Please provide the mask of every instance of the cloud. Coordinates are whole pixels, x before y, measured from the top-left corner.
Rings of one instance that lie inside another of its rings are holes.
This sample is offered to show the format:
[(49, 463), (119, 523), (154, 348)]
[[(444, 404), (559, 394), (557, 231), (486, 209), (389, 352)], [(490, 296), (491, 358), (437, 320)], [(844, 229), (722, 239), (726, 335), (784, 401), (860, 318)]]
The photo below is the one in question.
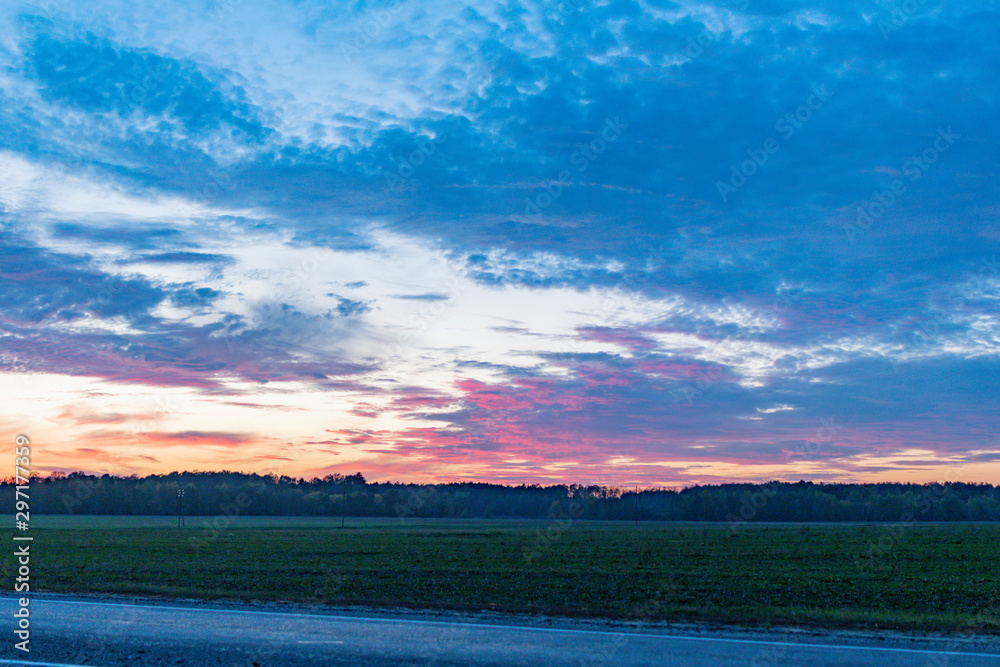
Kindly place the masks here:
[[(221, 415), (235, 394), (246, 409), (270, 407), (247, 396), (295, 390), (303, 423), (283, 426), (282, 441), (351, 448), (341, 465), (366, 464), (387, 474), (488, 475), (494, 479), (565, 478), (627, 459), (641, 478), (710, 479), (773, 474), (831, 418), (844, 428), (793, 467), (804, 475), (912, 474), (935, 459), (988, 461), (996, 411), (990, 382), (1000, 355), (995, 169), (1000, 17), (979, 7), (921, 8), (886, 33), (889, 9), (852, 3), (606, 3), (566, 7), (438, 2), (433, 6), (331, 7), (314, 3), (243, 3), (237, 12), (167, 1), (152, 21), (146, 7), (104, 0), (86, 6), (0, 12), (10, 38), (0, 49), (0, 126), (0, 369), (17, 375), (97, 378), (120, 391), (137, 386), (194, 392), (214, 407), (184, 434), (241, 433)], [(127, 410), (82, 404), (72, 395), (63, 414), (67, 430), (127, 422)], [(328, 414), (337, 440), (315, 440), (320, 415)], [(911, 446), (925, 453), (891, 458)]]
[(443, 301), (448, 300), (449, 296), (442, 294), (417, 294), (407, 295), (391, 295), (395, 298), (405, 300), (437, 301)]
[(184, 252), (171, 252), (140, 256), (136, 261), (159, 263), (211, 263), (215, 264), (229, 262), (231, 258), (221, 255), (206, 253)]
[(175, 442), (187, 444), (235, 446), (252, 440), (254, 436), (248, 434), (204, 431), (185, 431), (172, 433), (156, 432), (150, 432), (143, 434), (144, 440), (163, 442)]

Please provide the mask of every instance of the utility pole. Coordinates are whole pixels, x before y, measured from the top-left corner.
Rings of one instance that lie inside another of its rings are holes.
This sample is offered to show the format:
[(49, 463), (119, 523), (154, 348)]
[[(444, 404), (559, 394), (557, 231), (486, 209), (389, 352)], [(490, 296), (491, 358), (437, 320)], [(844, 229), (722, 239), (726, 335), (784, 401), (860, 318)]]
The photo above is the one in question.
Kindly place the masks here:
[(346, 518), (346, 506), (347, 486), (344, 482), (343, 489), (342, 512), (342, 530), (345, 526)]
[(636, 485), (635, 490), (635, 507), (634, 516), (635, 526), (638, 527), (638, 514), (639, 496), (638, 485)]
[(183, 505), (184, 489), (178, 489), (178, 528), (184, 527), (183, 509)]

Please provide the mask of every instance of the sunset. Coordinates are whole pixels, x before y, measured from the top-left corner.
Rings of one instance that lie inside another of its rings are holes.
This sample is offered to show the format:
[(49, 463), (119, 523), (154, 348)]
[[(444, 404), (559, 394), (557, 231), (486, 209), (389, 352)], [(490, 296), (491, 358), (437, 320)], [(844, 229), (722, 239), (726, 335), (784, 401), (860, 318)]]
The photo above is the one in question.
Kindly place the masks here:
[(944, 3), (931, 0), (590, 0), (514, 1), (308, 0), (10, 0), (0, 5), (0, 428), (12, 455), (0, 486), (13, 520), (0, 602), (15, 629), (0, 652), (1, 665), (446, 665), (649, 666), (997, 664), (1000, 515), (1000, 76), (1000, 12), (996, 0)]
[(2, 140), (3, 308), (0, 340), (6, 432), (33, 434), (40, 470), (134, 473), (228, 469), (308, 476), (363, 470), (372, 478), (423, 481), (561, 481), (678, 486), (726, 481), (813, 480), (988, 481), (1000, 473), (998, 366), (998, 225), (995, 34), (976, 3), (887, 23), (889, 12), (814, 8), (754, 13), (755, 6), (654, 3), (551, 8), (373, 5), (334, 14), (311, 4), (159, 5), (154, 15), (132, 5), (89, 3), (43, 12), (5, 8)]

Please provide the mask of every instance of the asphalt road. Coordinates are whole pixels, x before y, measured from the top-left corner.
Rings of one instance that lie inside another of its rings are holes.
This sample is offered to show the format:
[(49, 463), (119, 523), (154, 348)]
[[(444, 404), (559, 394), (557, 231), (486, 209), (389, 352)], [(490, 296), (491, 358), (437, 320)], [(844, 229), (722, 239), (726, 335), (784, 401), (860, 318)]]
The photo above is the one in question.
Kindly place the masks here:
[[(67, 597), (34, 596), (31, 602), (31, 654), (15, 650), (12, 632), (4, 632), (0, 665), (228, 665), (273, 667), (287, 665), (331, 666), (482, 665), (505, 667), (517, 665), (629, 667), (643, 665), (775, 667), (809, 665), (956, 667), (1000, 666), (1000, 643), (993, 641), (916, 640), (841, 634), (721, 632), (653, 626), (568, 621), (470, 617), (458, 622), (445, 614), (396, 614), (373, 612), (302, 613), (233, 606), (145, 602), (137, 604)], [(17, 603), (11, 597), (0, 598), (3, 616), (10, 620)]]

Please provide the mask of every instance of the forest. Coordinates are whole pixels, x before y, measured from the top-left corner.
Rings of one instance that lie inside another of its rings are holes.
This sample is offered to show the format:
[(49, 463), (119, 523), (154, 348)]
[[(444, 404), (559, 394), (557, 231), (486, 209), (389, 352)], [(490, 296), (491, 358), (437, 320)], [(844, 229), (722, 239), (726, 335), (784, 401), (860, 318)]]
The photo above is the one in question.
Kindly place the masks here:
[[(312, 479), (224, 471), (220, 472), (178, 472), (144, 477), (53, 473), (46, 477), (33, 476), (28, 484), (31, 510), (34, 514), (172, 515), (183, 509), (184, 515), (331, 516), (421, 518), (513, 518), (565, 520), (677, 521), (750, 522), (859, 522), (1000, 521), (1000, 486), (954, 482), (939, 484), (886, 483), (868, 484), (780, 482), (694, 486), (681, 489), (628, 489), (591, 485), (509, 485), (475, 482), (458, 482), (438, 484), (368, 483), (362, 473), (347, 475), (334, 474)], [(14, 505), (15, 480), (0, 481), (0, 490)]]

